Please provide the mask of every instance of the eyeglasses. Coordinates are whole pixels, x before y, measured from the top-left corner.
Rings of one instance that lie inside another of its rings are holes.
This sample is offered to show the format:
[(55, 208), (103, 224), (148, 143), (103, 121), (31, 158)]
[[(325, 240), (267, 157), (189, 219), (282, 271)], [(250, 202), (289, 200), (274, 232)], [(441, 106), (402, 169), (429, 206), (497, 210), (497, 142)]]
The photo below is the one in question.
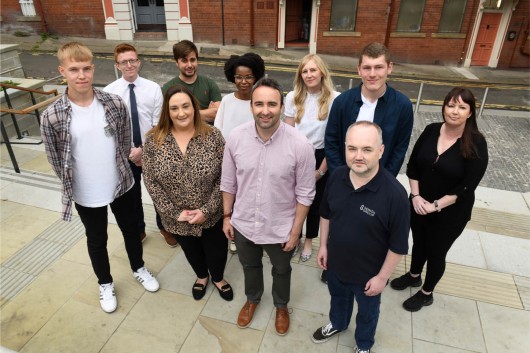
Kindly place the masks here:
[(118, 62), (118, 65), (122, 67), (126, 67), (129, 63), (129, 65), (134, 65), (138, 63), (139, 61), (139, 59), (130, 59), (126, 60), (123, 60)]
[(255, 77), (252, 75), (243, 76), (239, 75), (236, 75), (234, 76), (235, 80), (242, 81), (244, 80), (248, 82), (254, 79)]

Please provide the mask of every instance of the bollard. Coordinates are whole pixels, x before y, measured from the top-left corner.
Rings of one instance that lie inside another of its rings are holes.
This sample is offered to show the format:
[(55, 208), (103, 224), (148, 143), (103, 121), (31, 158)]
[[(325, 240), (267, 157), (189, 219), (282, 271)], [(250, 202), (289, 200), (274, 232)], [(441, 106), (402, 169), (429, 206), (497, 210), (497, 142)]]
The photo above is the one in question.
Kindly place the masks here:
[(353, 85), (353, 79), (350, 79), (349, 84), (349, 89), (352, 89)]
[(478, 116), (479, 119), (482, 115), (482, 114), (485, 104), (489, 89), (489, 87), (486, 87), (483, 99), (481, 103), (480, 110)]
[(114, 70), (116, 78), (117, 79), (119, 79), (119, 75), (118, 70), (116, 66), (114, 66)]
[(423, 90), (424, 82), (421, 82), (418, 95), (417, 102), (416, 101), (415, 109), (414, 113), (416, 114), (419, 110), (420, 103), (421, 99), (422, 92)]

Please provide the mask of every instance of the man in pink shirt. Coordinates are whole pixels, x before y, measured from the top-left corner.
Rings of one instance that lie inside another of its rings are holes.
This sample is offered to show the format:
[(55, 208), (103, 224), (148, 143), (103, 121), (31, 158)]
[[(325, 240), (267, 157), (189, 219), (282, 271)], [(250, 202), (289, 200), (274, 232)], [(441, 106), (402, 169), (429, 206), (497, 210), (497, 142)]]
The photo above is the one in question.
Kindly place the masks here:
[(243, 124), (233, 130), (226, 143), (223, 161), (221, 187), (223, 194), (224, 219), (223, 230), (228, 239), (235, 241), (245, 277), (245, 293), (248, 299), (240, 312), (237, 323), (238, 327), (245, 328), (249, 326), (256, 308), (264, 291), (262, 258), (264, 249), (271, 260), (273, 281), (272, 291), (273, 301), (276, 308), (276, 332), (280, 335), (285, 335), (289, 328), (289, 315), (287, 307), (290, 298), (291, 260), (292, 253), (298, 244), (301, 229), (315, 194), (314, 172), (315, 164), (313, 147), (306, 137), (293, 128), (281, 122), (280, 117), (284, 106), (281, 88), (274, 79), (262, 79), (256, 83), (252, 91), (251, 104), (254, 121)]

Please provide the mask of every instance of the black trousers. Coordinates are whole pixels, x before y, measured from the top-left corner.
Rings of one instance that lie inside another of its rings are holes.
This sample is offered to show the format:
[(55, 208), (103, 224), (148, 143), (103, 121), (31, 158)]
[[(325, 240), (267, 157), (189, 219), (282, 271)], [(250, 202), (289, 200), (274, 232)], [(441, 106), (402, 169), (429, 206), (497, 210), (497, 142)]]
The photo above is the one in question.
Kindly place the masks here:
[[(107, 234), (108, 218), (108, 213), (107, 206), (92, 208), (79, 205), (75, 203), (76, 208), (84, 226), (87, 239), (87, 246), (90, 259), (99, 284), (112, 283), (113, 279), (110, 272), (110, 266), (107, 248), (108, 232)], [(118, 225), (123, 235), (126, 250), (132, 271), (135, 271), (144, 266), (143, 257), (143, 250), (135, 215), (134, 196), (132, 189), (110, 203), (110, 207), (116, 219)]]
[(410, 272), (414, 274), (421, 274), (425, 263), (427, 264), (425, 279), (423, 289), (428, 292), (432, 292), (444, 274), (446, 265), (446, 256), (452, 245), (463, 231), (467, 222), (459, 225), (451, 224), (442, 224), (436, 221), (438, 215), (436, 213), (431, 215), (421, 216), (414, 213), (411, 218), (411, 227), (413, 239), (412, 256)]
[(212, 228), (203, 229), (201, 237), (193, 236), (185, 236), (175, 235), (176, 238), (193, 270), (198, 278), (206, 278), (210, 274), (214, 282), (220, 282), (224, 277), (224, 271), (227, 259), (227, 251), (228, 241), (222, 230), (223, 219), (221, 218)]
[(133, 163), (129, 161), (129, 164), (133, 173), (135, 183), (131, 191), (133, 191), (136, 216), (138, 224), (139, 231), (140, 233), (145, 232), (145, 226), (143, 207), (142, 201), (141, 182), (142, 168), (137, 166)]
[[(328, 179), (329, 173), (327, 173), (316, 182), (316, 192), (315, 197), (311, 206), (310, 207), (306, 220), (306, 238), (312, 239), (318, 237), (319, 231), (320, 215), (319, 211), (325, 187)], [(320, 166), (320, 165), (325, 157), (325, 153), (324, 149), (315, 149), (315, 156), (317, 170)]]

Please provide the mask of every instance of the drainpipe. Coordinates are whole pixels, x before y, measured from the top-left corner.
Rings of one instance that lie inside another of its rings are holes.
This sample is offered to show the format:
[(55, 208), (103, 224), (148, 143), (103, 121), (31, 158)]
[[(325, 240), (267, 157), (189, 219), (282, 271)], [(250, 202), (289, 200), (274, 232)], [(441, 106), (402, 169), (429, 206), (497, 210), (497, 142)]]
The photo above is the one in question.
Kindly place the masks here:
[(250, 38), (249, 43), (250, 47), (254, 47), (255, 46), (255, 42), (254, 23), (254, 0), (250, 0), (249, 2), (250, 6)]
[(280, 5), (281, 0), (278, 0), (277, 4), (278, 8), (276, 20), (276, 32), (274, 48), (275, 51), (278, 51), (279, 31), (279, 25), (278, 20), (279, 22), (279, 16), (281, 4)]
[(221, 0), (221, 5), (222, 23), (222, 45), (225, 46), (225, 26), (224, 9), (224, 0)]
[(43, 32), (47, 33), (48, 31), (46, 22), (44, 16), (41, 0), (35, 0), (35, 2), (33, 3), (37, 4), (37, 10), (41, 19), (41, 23), (43, 30)]
[(392, 1), (393, 0), (388, 0), (387, 19), (387, 25), (385, 35), (384, 45), (388, 48), (389, 46), (389, 41), (391, 30), (392, 21), (394, 12), (394, 5)]
[[(462, 67), (464, 64), (464, 62), (466, 54), (466, 48), (469, 44), (471, 41), (470, 35), (472, 34), (473, 27), (471, 22), (473, 15), (469, 16), (468, 25), (468, 29), (466, 35), (466, 37), (464, 41), (461, 53), (461, 57), (458, 63), (457, 62), (457, 67)], [(472, 10), (470, 11), (475, 11), (476, 1), (476, 0), (473, 1)], [(475, 18), (475, 22), (477, 19), (478, 14)]]

